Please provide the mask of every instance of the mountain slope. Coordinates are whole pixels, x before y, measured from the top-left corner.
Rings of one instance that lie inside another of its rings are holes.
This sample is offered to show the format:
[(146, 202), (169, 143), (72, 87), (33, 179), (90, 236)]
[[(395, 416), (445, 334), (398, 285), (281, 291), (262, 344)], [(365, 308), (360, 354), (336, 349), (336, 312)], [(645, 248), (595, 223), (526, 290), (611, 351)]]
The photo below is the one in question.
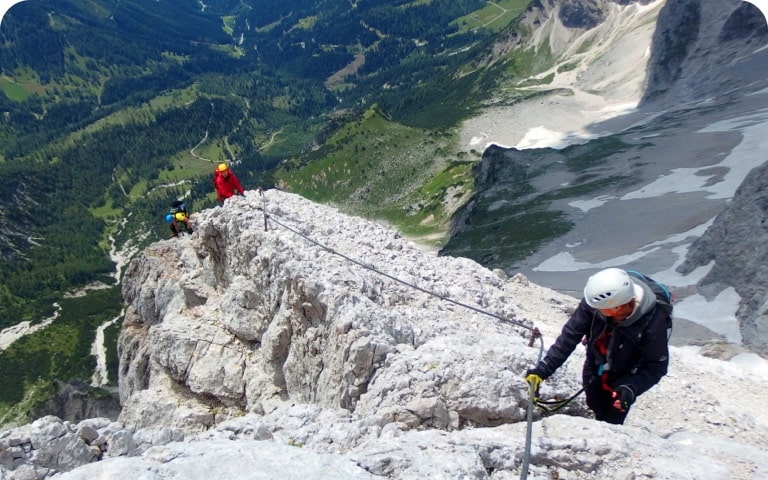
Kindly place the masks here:
[[(378, 0), (351, 5), (347, 1), (301, 2), (207, 2), (203, 5), (179, 0), (158, 4), (127, 0), (116, 3), (94, 0), (63, 2), (43, 0), (19, 4), (3, 18), (0, 47), (0, 197), (0, 239), (0, 333), (22, 322), (33, 324), (54, 315), (63, 296), (106, 286), (116, 293), (121, 258), (169, 234), (162, 220), (172, 199), (185, 198), (193, 212), (215, 205), (210, 182), (210, 170), (220, 161), (232, 163), (246, 187), (272, 187), (275, 167), (287, 157), (302, 165), (325, 140), (363, 120), (374, 104), (387, 108), (384, 116), (393, 128), (410, 136), (409, 145), (418, 144), (421, 133), (435, 139), (435, 143), (410, 159), (409, 191), (394, 186), (384, 199), (398, 206), (381, 209), (391, 219), (400, 219), (403, 204), (418, 216), (415, 227), (431, 234), (443, 226), (467, 189), (457, 189), (467, 178), (467, 158), (450, 159), (455, 141), (441, 129), (465, 115), (488, 84), (463, 74), (462, 89), (451, 88), (457, 72), (498, 31), (510, 23), (529, 2), (510, 0), (494, 6), (478, 1), (395, 2)], [(37, 347), (52, 362), (25, 366), (23, 378), (0, 380), (5, 385), (27, 383), (27, 377), (52, 385), (51, 371), (69, 381), (86, 367), (79, 358), (54, 353), (40, 332), (8, 347), (8, 357), (25, 358)], [(6, 390), (0, 410), (31, 411), (18, 401), (21, 392)], [(95, 338), (89, 322), (68, 325), (66, 338)], [(371, 181), (350, 191), (359, 196), (376, 185), (379, 168), (371, 162)], [(425, 212), (424, 197), (440, 205), (440, 212)], [(113, 305), (104, 305), (102, 323), (112, 322)], [(398, 171), (391, 153), (386, 156), (388, 171)], [(364, 57), (366, 61), (350, 71), (349, 66)]]
[[(373, 100), (381, 102), (389, 116), (424, 124), (452, 123), (462, 109), (471, 108), (473, 98), (448, 87), (455, 71), (493, 31), (475, 27), (472, 19), (463, 17), (487, 6), (479, 1), (411, 3), (386, 1), (365, 2), (350, 9), (347, 1), (303, 2), (262, 2), (255, 9), (246, 2), (209, 2), (204, 6), (174, 0), (151, 8), (142, 2), (124, 1), (117, 4), (96, 0), (65, 3), (43, 1), (18, 5), (4, 20), (0, 56), (3, 120), (0, 126), (0, 183), (8, 188), (3, 194), (3, 217), (13, 220), (14, 228), (3, 228), (3, 257), (18, 260), (36, 249), (28, 238), (57, 236), (59, 228), (40, 233), (41, 205), (57, 204), (66, 211), (74, 198), (80, 201), (68, 214), (45, 222), (73, 221), (92, 224), (77, 238), (62, 238), (50, 243), (74, 242), (88, 245), (90, 262), (99, 262), (111, 234), (119, 246), (151, 230), (150, 239), (164, 238), (166, 230), (157, 220), (172, 198), (190, 194), (193, 210), (214, 204), (208, 180), (211, 165), (225, 160), (237, 164), (242, 178), (252, 186), (272, 186), (270, 173), (281, 160), (307, 150), (338, 122), (327, 115), (337, 109), (350, 110), (345, 122), (358, 121)], [(28, 299), (12, 286), (7, 302), (28, 305), (6, 317), (39, 315)], [(326, 80), (362, 54), (366, 62), (339, 84), (326, 86)], [(60, 282), (36, 290), (61, 291), (82, 283), (66, 265)], [(434, 97), (447, 94), (453, 99), (448, 106), (435, 108)], [(90, 171), (87, 189), (76, 173)], [(63, 257), (53, 250), (35, 259)], [(420, 105), (435, 112), (419, 112)], [(508, 24), (515, 16), (503, 14)]]
[[(0, 474), (50, 469), (66, 473), (49, 477), (67, 479), (102, 478), (168, 477), (317, 478), (520, 478), (525, 454), (527, 391), (523, 373), (540, 355), (539, 345), (529, 346), (530, 328), (538, 327), (549, 347), (576, 300), (532, 283), (521, 275), (509, 278), (466, 259), (434, 256), (400, 237), (397, 232), (287, 193), (270, 189), (200, 213), (197, 233), (180, 241), (159, 241), (137, 256), (126, 273), (124, 292), (129, 303), (121, 337), (121, 416), (118, 422), (92, 418), (74, 425), (49, 416), (0, 436), (2, 451), (23, 452), (25, 438), (37, 439), (9, 466), (0, 455)], [(768, 473), (768, 417), (761, 405), (768, 387), (766, 363), (753, 355), (742, 355), (730, 362), (703, 357), (693, 348), (671, 348), (670, 374), (637, 400), (624, 427), (591, 420), (580, 396), (559, 414), (533, 422), (529, 478), (637, 478), (709, 480), (761, 478)], [(542, 385), (543, 398), (565, 398), (578, 390), (584, 350), (579, 348), (561, 370)]]
[(713, 267), (698, 284), (710, 297), (730, 287), (735, 288), (741, 298), (736, 314), (741, 321), (741, 331), (744, 344), (764, 356), (768, 354), (766, 344), (768, 324), (766, 317), (766, 300), (765, 270), (768, 265), (768, 250), (766, 246), (766, 211), (768, 204), (765, 191), (768, 183), (768, 162), (753, 169), (737, 190), (731, 202), (717, 217), (704, 234), (693, 243), (685, 261), (680, 268), (686, 274), (702, 266), (714, 263)]
[[(594, 1), (501, 2), (499, 7), (478, 2), (357, 2), (265, 2), (254, 8), (246, 2), (173, 3), (154, 9), (141, 2), (37, 2), (29, 13), (12, 12), (3, 24), (1, 103), (3, 110), (0, 174), (4, 202), (0, 215), (14, 222), (12, 230), (0, 225), (5, 258), (0, 275), (1, 318), (8, 323), (44, 318), (64, 292), (96, 280), (113, 285), (110, 251), (144, 246), (168, 234), (160, 220), (171, 199), (186, 195), (195, 212), (214, 204), (209, 181), (211, 166), (221, 161), (233, 162), (248, 188), (278, 184), (399, 225), (407, 234), (440, 238), (458, 206), (464, 203), (475, 182), (469, 172), (485, 148), (462, 144), (459, 124), (479, 111), (522, 103), (543, 105), (529, 117), (555, 116), (575, 124), (563, 139), (589, 138), (619, 129), (616, 123), (586, 124), (592, 112), (561, 113), (551, 99), (571, 95), (588, 106), (610, 93), (614, 99), (635, 98), (642, 84), (626, 72), (644, 64), (634, 47), (653, 26), (652, 17), (662, 2)], [(549, 193), (524, 199), (527, 210), (518, 230), (526, 235), (503, 247), (511, 252), (505, 260), (491, 254), (486, 258), (507, 269), (511, 259), (535, 253), (542, 236), (559, 236), (575, 222), (557, 209), (588, 190), (597, 196), (606, 185), (625, 187), (639, 175), (657, 175), (660, 170), (643, 171), (645, 154), (673, 156), (673, 139), (647, 150), (648, 140), (604, 139), (568, 151), (576, 165), (560, 170), (558, 152), (543, 152), (555, 161), (536, 172)], [(705, 41), (709, 56), (724, 48), (719, 61), (738, 60), (756, 45), (746, 8), (725, 2), (715, 8), (706, 3), (690, 25), (710, 27), (721, 12), (731, 12), (717, 42)], [(663, 111), (685, 98), (687, 77), (675, 73), (654, 75), (659, 88), (647, 104), (659, 106), (657, 126), (673, 128), (683, 118)], [(676, 48), (696, 46), (672, 20), (679, 37), (657, 42), (661, 59)], [(614, 151), (622, 158), (607, 179), (600, 157)], [(726, 142), (701, 143), (719, 156), (735, 143), (729, 134)], [(494, 224), (489, 231), (475, 230), (475, 237), (504, 240)], [(695, 8), (694, 2), (668, 1), (671, 12)], [(565, 251), (570, 240), (537, 253), (548, 256)], [(720, 204), (689, 220), (688, 226), (716, 214)], [(699, 98), (712, 76), (701, 75), (694, 92)], [(406, 179), (407, 187), (380, 181), (382, 177)], [(687, 107), (678, 114), (696, 118), (702, 111)], [(672, 56), (667, 68), (696, 56)], [(596, 232), (605, 225), (583, 221), (583, 227)], [(711, 82), (730, 91), (739, 68), (729, 82)], [(505, 115), (500, 122), (520, 127), (519, 120)], [(373, 142), (376, 129), (394, 134)], [(557, 273), (557, 281), (576, 282), (576, 277)], [(558, 184), (574, 176), (578, 182), (564, 189)], [(99, 42), (87, 43), (88, 31), (97, 32)], [(546, 258), (529, 257), (525, 268)], [(610, 243), (598, 243), (596, 250), (609, 251)], [(526, 8), (520, 23), (509, 25)], [(616, 65), (616, 70), (586, 67)], [(525, 141), (536, 145), (535, 131)], [(601, 171), (581, 173), (583, 167)]]
[[(760, 126), (766, 115), (764, 95), (768, 28), (756, 8), (747, 2), (701, 2), (667, 1), (661, 9), (649, 59), (647, 88), (638, 108), (609, 120), (579, 109), (578, 103), (554, 94), (546, 99), (564, 112), (556, 118), (541, 121), (553, 130), (539, 129), (535, 121), (514, 120), (520, 150), (495, 147), (486, 150), (482, 164), (475, 169), (477, 193), (453, 224), (455, 234), (442, 252), (470, 256), (489, 266), (524, 272), (536, 281), (577, 294), (582, 275), (608, 265), (625, 266), (661, 276), (679, 292), (679, 317), (706, 327), (708, 332), (678, 330), (681, 342), (731, 342), (737, 345), (755, 334), (755, 306), (760, 304), (768, 286), (750, 274), (733, 276), (727, 281), (702, 280), (712, 264), (691, 262), (678, 272), (688, 247), (724, 209), (752, 168), (765, 162), (758, 152), (765, 148), (765, 135)], [(742, 252), (729, 247), (727, 242), (708, 245), (707, 258), (741, 258)], [(721, 294), (735, 296), (731, 313), (702, 306)], [(738, 215), (741, 227), (761, 236), (761, 230), (752, 226), (749, 216)], [(569, 116), (580, 118), (585, 127), (570, 134)], [(520, 118), (532, 118), (538, 110), (536, 106), (516, 110)], [(744, 263), (759, 264), (765, 252), (757, 248)], [(535, 149), (536, 139), (557, 149)], [(747, 345), (762, 344), (759, 336)], [(750, 189), (763, 188), (758, 181)]]

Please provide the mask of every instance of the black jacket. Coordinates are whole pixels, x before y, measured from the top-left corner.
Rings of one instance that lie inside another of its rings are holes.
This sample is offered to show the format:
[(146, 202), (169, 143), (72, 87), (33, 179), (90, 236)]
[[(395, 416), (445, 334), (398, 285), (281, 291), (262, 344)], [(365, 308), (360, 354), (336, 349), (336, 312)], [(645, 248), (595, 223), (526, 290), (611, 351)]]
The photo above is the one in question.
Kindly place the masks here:
[[(561, 333), (537, 367), (543, 380), (548, 378), (564, 363), (580, 342), (585, 338), (587, 351), (583, 374), (583, 383), (587, 385), (598, 378), (601, 371), (609, 371), (609, 385), (614, 388), (623, 385), (629, 386), (636, 395), (640, 395), (657, 383), (667, 372), (669, 361), (666, 314), (656, 307), (655, 296), (648, 286), (640, 281), (632, 280), (645, 291), (636, 312), (627, 319), (617, 325), (610, 325), (606, 318), (596, 310), (588, 306), (583, 299), (562, 329)], [(595, 345), (595, 341), (602, 335), (606, 328), (613, 328), (606, 358), (601, 355)]]

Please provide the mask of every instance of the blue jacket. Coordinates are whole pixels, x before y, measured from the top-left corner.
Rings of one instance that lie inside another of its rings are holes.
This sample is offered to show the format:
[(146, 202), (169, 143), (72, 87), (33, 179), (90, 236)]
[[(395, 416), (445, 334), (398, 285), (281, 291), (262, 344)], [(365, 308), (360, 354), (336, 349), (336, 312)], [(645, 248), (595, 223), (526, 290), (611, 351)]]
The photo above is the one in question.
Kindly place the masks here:
[[(583, 384), (587, 385), (597, 379), (603, 371), (609, 372), (609, 385), (614, 389), (621, 385), (629, 386), (636, 396), (642, 394), (656, 384), (667, 372), (669, 360), (666, 314), (656, 306), (656, 297), (649, 287), (640, 280), (633, 279), (634, 284), (643, 290), (638, 307), (630, 317), (616, 325), (610, 324), (605, 317), (582, 300), (562, 329), (561, 333), (537, 367), (543, 380), (548, 378), (564, 363), (577, 346), (584, 339), (587, 350), (583, 373)], [(605, 358), (600, 354), (594, 342), (601, 336), (606, 329), (613, 329)]]

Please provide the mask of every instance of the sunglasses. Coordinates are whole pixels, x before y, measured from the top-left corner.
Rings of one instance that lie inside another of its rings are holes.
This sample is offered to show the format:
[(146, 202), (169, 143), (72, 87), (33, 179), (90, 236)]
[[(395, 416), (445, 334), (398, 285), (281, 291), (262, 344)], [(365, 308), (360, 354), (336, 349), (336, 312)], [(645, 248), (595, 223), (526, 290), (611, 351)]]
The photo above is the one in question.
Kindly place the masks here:
[(598, 309), (603, 316), (610, 317), (617, 317), (626, 316), (630, 314), (634, 309), (635, 303), (634, 299), (629, 302), (625, 304), (614, 307), (608, 308)]

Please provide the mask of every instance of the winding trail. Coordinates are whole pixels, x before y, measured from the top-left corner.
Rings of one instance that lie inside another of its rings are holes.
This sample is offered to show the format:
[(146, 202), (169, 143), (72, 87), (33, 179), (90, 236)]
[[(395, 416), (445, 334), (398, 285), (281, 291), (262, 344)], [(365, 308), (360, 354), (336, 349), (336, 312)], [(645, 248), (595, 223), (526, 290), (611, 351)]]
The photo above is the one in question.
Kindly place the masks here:
[(195, 152), (195, 148), (196, 149), (205, 142), (208, 138), (209, 133), (206, 131), (204, 136), (197, 145), (196, 145), (190, 150), (190, 154), (195, 157), (199, 159), (210, 162), (212, 161), (208, 159), (199, 155)]
[[(90, 353), (96, 358), (96, 367), (91, 379), (91, 386), (105, 386), (109, 383), (104, 331), (119, 321), (124, 316), (124, 308), (119, 315), (100, 325), (96, 331), (96, 337), (91, 347)], [(24, 321), (0, 331), (0, 352), (8, 348), (19, 339), (44, 329), (53, 323), (61, 314), (61, 307), (58, 303), (54, 303), (55, 313), (41, 322), (33, 325), (31, 321)], [(128, 241), (119, 250), (116, 246), (114, 236), (110, 236), (110, 248), (109, 255), (115, 266), (115, 272), (112, 276), (115, 280), (115, 285), (120, 285), (123, 271), (128, 262), (138, 251), (137, 242)], [(81, 297), (87, 295), (89, 290), (105, 288), (110, 288), (103, 284), (95, 284), (64, 295), (66, 297)], [(128, 220), (129, 215), (121, 220), (120, 229), (124, 227)]]
[(91, 348), (90, 353), (96, 357), (97, 365), (91, 378), (91, 385), (99, 387), (107, 385), (109, 381), (108, 375), (106, 349), (105, 344), (105, 330), (113, 325), (122, 318), (125, 312), (125, 308), (123, 308), (119, 315), (109, 321), (104, 323), (97, 328), (96, 332), (96, 336)]
[(274, 143), (276, 136), (283, 132), (284, 128), (281, 128), (281, 129), (277, 131), (272, 133), (270, 139), (262, 145), (259, 149), (259, 151), (262, 151), (269, 147), (270, 145)]
[(60, 316), (61, 308), (58, 303), (54, 303), (53, 305), (56, 309), (53, 315), (47, 318), (38, 324), (32, 325), (30, 321), (24, 321), (0, 331), (0, 352), (6, 349), (16, 341), (25, 336), (46, 328), (48, 326)]
[[(102, 386), (107, 385), (109, 381), (108, 374), (107, 359), (104, 334), (105, 330), (119, 321), (124, 316), (124, 308), (119, 315), (101, 324), (96, 331), (96, 336), (89, 352), (96, 358), (96, 367), (91, 378), (91, 386)], [(129, 261), (138, 251), (137, 242), (129, 241), (124, 244), (120, 249), (117, 248), (114, 236), (109, 236), (110, 246), (109, 254), (110, 258), (115, 265), (115, 273), (112, 275), (115, 280), (115, 285), (120, 285), (122, 277), (123, 270)], [(121, 219), (120, 229), (124, 228), (131, 214)], [(140, 237), (139, 241), (144, 240)]]

